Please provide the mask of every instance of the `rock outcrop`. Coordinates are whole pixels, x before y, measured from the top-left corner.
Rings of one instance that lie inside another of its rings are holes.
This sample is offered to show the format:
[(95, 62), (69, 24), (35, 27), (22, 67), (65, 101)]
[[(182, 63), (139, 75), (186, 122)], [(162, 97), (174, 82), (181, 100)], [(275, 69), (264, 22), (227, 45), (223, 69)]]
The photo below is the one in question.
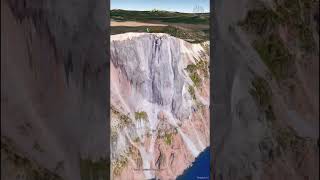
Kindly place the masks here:
[[(111, 129), (112, 133), (111, 148), (112, 170), (114, 179), (122, 179), (127, 176), (133, 179), (150, 179), (156, 177), (162, 179), (172, 179), (181, 174), (192, 162), (197, 155), (209, 145), (209, 115), (208, 111), (209, 103), (208, 43), (198, 44), (192, 44), (166, 34), (156, 33), (126, 33), (111, 36), (111, 98), (112, 112)], [(138, 166), (139, 162), (143, 165)]]

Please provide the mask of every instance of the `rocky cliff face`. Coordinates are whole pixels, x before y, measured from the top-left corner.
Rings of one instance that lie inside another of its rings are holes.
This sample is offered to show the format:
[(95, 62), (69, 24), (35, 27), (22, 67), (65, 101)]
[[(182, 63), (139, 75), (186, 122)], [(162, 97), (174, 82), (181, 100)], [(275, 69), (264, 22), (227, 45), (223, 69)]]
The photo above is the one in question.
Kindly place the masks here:
[[(46, 0), (1, 0), (1, 7), (1, 179), (80, 179), (86, 175), (96, 159), (105, 159), (108, 155), (107, 149), (109, 142), (107, 136), (107, 104), (108, 88), (107, 57), (105, 51), (105, 42), (106, 18), (106, 12), (107, 6), (106, 1), (78, 0), (65, 1), (61, 0), (54, 1)], [(107, 174), (107, 169), (105, 164), (101, 169)]]
[(215, 150), (212, 155), (215, 162), (213, 166), (215, 170), (214, 179), (220, 180), (249, 179), (300, 179), (319, 179), (319, 42), (319, 1), (294, 1), (282, 0), (254, 1), (241, 0), (236, 3), (231, 0), (214, 2), (215, 13), (213, 35), (213, 40), (217, 45), (213, 48), (212, 61), (213, 70), (211, 74), (213, 84), (219, 84), (213, 87), (212, 96), (213, 112), (212, 117), (213, 137)]
[(209, 145), (209, 119), (208, 108), (209, 104), (208, 43), (198, 44), (191, 44), (177, 38), (172, 37), (166, 34), (146, 33), (127, 33), (111, 36), (111, 117), (111, 144), (112, 174), (114, 179), (122, 179), (127, 176), (133, 179), (149, 179), (157, 177), (161, 179), (171, 179), (182, 173), (192, 162), (197, 155)]

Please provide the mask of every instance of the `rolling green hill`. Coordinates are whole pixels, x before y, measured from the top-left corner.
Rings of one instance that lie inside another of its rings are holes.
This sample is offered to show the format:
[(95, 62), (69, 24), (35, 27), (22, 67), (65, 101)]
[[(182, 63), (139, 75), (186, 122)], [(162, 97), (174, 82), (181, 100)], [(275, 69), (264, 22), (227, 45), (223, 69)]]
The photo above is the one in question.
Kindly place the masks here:
[(157, 10), (149, 11), (137, 11), (117, 10), (111, 10), (111, 18), (118, 21), (141, 21), (143, 22), (155, 20), (157, 21), (171, 23), (177, 23), (196, 24), (209, 24), (209, 13), (183, 13), (177, 12), (161, 11)]

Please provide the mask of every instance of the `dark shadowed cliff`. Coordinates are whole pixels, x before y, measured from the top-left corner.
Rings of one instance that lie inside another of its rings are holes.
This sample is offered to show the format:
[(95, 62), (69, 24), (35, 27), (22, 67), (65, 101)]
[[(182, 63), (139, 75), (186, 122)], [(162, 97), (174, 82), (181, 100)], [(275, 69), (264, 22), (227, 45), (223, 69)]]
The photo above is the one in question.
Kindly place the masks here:
[(301, 180), (308, 179), (314, 180), (319, 179), (319, 148), (318, 144), (319, 132), (319, 1), (312, 1), (300, 0), (296, 1), (282, 0), (263, 1), (253, 0), (241, 0), (236, 2), (231, 0), (214, 1), (214, 13), (212, 35), (212, 63), (211, 82), (212, 92), (211, 99), (213, 111), (211, 125), (214, 165), (214, 179), (218, 180), (261, 179), (297, 179)]
[[(105, 161), (108, 153), (108, 147), (109, 141), (107, 137), (108, 123), (108, 114), (107, 110), (109, 89), (108, 84), (108, 61), (106, 43), (110, 42), (106, 36), (107, 24), (107, 1), (85, 0), (78, 1), (74, 0), (57, 0), (53, 1), (45, 0), (1, 0), (1, 7), (1, 179), (13, 179), (21, 177), (25, 179), (80, 179), (80, 167), (82, 176), (87, 176), (86, 171), (101, 161)], [(100, 176), (106, 176), (108, 170), (104, 169)]]

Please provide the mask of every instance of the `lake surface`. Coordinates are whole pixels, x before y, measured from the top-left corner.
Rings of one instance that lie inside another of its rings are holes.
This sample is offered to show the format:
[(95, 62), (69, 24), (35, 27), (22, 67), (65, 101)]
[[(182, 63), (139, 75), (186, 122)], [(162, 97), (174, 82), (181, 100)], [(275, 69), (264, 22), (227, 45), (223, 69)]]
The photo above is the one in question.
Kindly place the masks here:
[(189, 168), (185, 170), (183, 174), (177, 177), (177, 180), (193, 180), (204, 179), (202, 180), (210, 179), (210, 147), (207, 147), (204, 151), (200, 153), (193, 163)]

